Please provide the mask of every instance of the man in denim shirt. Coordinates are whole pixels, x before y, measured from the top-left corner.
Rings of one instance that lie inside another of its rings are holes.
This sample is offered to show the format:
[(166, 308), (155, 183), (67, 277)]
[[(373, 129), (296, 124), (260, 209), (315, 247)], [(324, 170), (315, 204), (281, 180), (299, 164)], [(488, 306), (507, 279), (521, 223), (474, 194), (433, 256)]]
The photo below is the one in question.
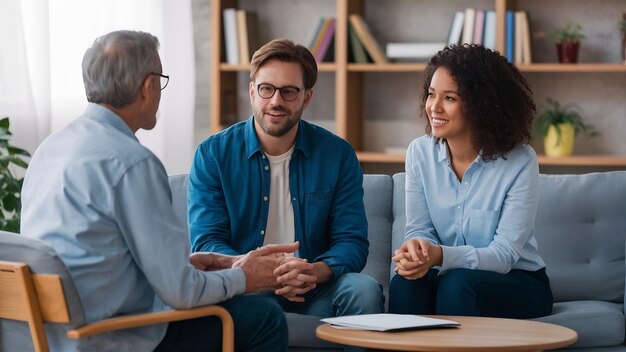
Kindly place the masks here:
[(209, 251), (238, 256), (265, 244), (300, 241), (300, 247), (294, 258), (276, 269), (277, 285), (273, 295), (267, 295), (286, 311), (323, 317), (382, 312), (384, 300), (380, 286), (373, 278), (359, 273), (365, 265), (368, 253), (367, 224), (363, 201), (362, 172), (353, 149), (346, 141), (321, 128), (299, 119), (311, 100), (317, 75), (317, 66), (314, 58), (307, 48), (283, 39), (269, 42), (258, 50), (252, 58), (249, 91), (254, 116), (206, 139), (197, 149), (189, 179), (189, 217), (192, 251)]

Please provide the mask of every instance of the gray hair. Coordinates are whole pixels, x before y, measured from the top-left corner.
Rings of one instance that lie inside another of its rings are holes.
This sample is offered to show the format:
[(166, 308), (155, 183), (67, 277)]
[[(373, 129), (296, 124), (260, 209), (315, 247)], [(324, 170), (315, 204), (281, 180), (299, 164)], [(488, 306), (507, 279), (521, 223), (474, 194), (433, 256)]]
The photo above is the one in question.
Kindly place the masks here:
[(111, 32), (96, 39), (91, 47), (85, 53), (82, 63), (83, 80), (88, 101), (94, 103), (106, 103), (116, 108), (120, 108), (128, 105), (135, 101), (137, 94), (142, 83), (149, 74), (153, 72), (159, 73), (159, 57), (158, 53), (159, 43), (157, 37), (145, 32), (124, 30)]

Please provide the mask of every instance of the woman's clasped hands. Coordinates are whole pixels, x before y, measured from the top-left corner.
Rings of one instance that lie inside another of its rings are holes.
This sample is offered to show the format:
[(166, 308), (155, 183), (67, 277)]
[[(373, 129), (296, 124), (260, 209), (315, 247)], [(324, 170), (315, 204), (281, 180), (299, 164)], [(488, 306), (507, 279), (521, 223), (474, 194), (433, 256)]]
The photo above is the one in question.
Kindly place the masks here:
[(427, 240), (421, 239), (412, 239), (403, 243), (399, 248), (395, 250), (392, 259), (396, 266), (393, 271), (401, 276), (411, 280), (422, 278), (434, 266), (441, 265), (443, 256), (441, 246), (434, 244)]

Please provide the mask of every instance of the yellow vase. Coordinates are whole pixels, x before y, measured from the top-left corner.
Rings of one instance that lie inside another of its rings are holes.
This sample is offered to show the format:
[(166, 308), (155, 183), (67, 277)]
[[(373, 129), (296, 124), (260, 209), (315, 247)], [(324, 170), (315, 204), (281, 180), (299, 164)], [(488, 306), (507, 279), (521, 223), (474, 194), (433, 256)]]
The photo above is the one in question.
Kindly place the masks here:
[(547, 133), (544, 139), (544, 147), (546, 156), (552, 157), (567, 156), (572, 155), (574, 147), (575, 134), (574, 127), (570, 124), (564, 123), (558, 125), (561, 132), (560, 139), (557, 133), (557, 129), (554, 125), (550, 125)]

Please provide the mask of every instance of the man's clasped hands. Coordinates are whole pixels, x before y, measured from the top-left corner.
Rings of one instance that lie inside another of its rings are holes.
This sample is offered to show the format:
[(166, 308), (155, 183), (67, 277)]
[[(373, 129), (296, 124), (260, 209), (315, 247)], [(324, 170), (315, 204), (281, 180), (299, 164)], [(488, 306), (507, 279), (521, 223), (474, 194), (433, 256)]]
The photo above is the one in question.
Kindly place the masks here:
[(314, 270), (314, 265), (305, 259), (296, 257), (292, 254), (299, 248), (299, 242), (285, 244), (273, 244), (262, 246), (243, 255), (234, 256), (210, 252), (197, 252), (190, 255), (190, 262), (196, 269), (205, 271), (220, 270), (234, 268), (242, 268), (246, 278), (245, 293), (252, 292), (274, 290), (275, 294), (280, 295), (293, 302), (304, 302), (304, 294), (316, 287), (317, 277)]

